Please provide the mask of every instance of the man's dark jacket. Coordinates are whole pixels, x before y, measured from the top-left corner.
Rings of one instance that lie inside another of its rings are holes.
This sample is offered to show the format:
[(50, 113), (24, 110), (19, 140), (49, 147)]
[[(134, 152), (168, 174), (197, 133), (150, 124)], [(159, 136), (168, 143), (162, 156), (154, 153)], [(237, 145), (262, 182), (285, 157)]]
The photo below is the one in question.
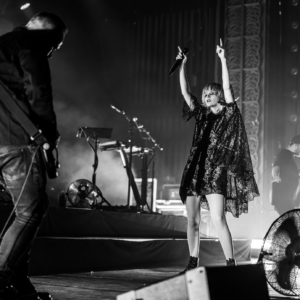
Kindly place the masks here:
[[(53, 104), (50, 69), (47, 54), (51, 48), (52, 31), (38, 30), (30, 30), (20, 27), (0, 37), (0, 80), (13, 98), (23, 110), (38, 127), (41, 128), (45, 136), (53, 143), (58, 136), (56, 121), (56, 116), (53, 108)], [(1, 102), (0, 97), (0, 145), (27, 145), (31, 142), (29, 136), (16, 119), (6, 108)]]

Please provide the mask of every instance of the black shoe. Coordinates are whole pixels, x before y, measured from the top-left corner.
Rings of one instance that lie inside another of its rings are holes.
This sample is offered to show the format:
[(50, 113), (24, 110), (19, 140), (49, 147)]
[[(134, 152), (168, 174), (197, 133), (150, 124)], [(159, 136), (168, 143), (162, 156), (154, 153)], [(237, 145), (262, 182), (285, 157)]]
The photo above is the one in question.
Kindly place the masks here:
[(197, 268), (198, 264), (198, 257), (196, 257), (190, 256), (190, 259), (187, 267), (185, 267), (187, 268), (178, 274), (181, 275), (192, 269)]
[(229, 266), (237, 266), (235, 259), (229, 258), (230, 259), (226, 260), (226, 265)]
[(7, 286), (2, 290), (0, 292), (0, 300), (19, 300), (21, 299), (18, 294), (17, 290), (16, 290), (11, 286)]
[(53, 300), (52, 296), (48, 293), (46, 292), (37, 292), (37, 294), (40, 300)]

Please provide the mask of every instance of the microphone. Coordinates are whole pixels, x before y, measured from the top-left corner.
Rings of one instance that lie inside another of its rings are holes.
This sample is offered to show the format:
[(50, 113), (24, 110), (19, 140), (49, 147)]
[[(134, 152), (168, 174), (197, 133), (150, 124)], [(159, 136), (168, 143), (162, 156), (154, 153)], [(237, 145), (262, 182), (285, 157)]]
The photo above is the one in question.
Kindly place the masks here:
[(111, 108), (115, 110), (119, 113), (124, 115), (126, 113), (124, 111), (119, 109), (112, 105), (111, 104)]
[[(176, 59), (175, 63), (174, 63), (169, 72), (169, 76), (171, 76), (177, 68), (177, 67), (181, 65), (183, 59)], [(182, 51), (185, 55), (189, 52), (189, 49), (185, 47)]]

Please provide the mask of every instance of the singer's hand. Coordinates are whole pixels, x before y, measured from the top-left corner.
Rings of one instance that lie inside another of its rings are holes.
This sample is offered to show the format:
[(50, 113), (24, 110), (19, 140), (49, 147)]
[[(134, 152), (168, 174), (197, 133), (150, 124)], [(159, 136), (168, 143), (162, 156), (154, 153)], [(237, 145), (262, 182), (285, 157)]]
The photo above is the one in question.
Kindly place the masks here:
[(182, 63), (185, 64), (187, 60), (187, 56), (183, 53), (180, 47), (178, 45), (179, 52), (177, 56), (176, 55), (176, 60), (180, 59), (181, 61), (182, 59)]
[(224, 59), (225, 57), (225, 51), (222, 44), (222, 39), (220, 39), (220, 45), (221, 46), (217, 45), (216, 50), (216, 52), (220, 58), (220, 59)]
[(275, 175), (277, 176), (273, 176), (273, 181), (279, 183), (281, 182), (281, 179), (279, 175)]

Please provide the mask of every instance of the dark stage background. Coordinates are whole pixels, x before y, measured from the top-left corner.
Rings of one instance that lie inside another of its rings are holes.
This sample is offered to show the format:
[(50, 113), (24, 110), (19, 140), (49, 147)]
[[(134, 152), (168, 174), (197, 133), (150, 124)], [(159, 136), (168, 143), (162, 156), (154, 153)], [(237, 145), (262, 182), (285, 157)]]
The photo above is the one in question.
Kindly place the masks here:
[[(215, 47), (220, 23), (215, 21), (220, 9), (217, 1), (186, 1), (184, 10), (179, 1), (98, 1), (94, 0), (50, 1), (31, 1), (31, 7), (24, 11), (18, 10), (19, 1), (9, 1), (2, 18), (12, 22), (12, 26), (26, 23), (29, 17), (38, 11), (45, 10), (56, 12), (63, 18), (70, 30), (63, 46), (50, 61), (53, 77), (54, 102), (62, 139), (60, 146), (60, 158), (61, 164), (60, 177), (48, 184), (55, 190), (54, 194), (67, 189), (71, 182), (80, 178), (91, 179), (92, 174), (93, 154), (85, 140), (76, 138), (77, 129), (82, 126), (95, 127), (113, 127), (113, 139), (124, 141), (129, 139), (127, 119), (110, 108), (111, 103), (125, 111), (129, 117), (137, 117), (139, 123), (143, 124), (158, 143), (163, 147), (163, 151), (156, 151), (156, 177), (160, 188), (163, 183), (179, 183), (191, 143), (193, 128), (193, 124), (184, 123), (181, 119), (181, 110), (183, 102), (180, 91), (177, 72), (170, 78), (168, 72), (174, 61), (178, 51), (177, 45), (190, 47), (190, 59), (189, 70), (191, 74), (191, 84), (195, 94), (201, 94), (202, 86), (208, 81), (214, 81), (216, 62)], [(100, 152), (99, 157), (99, 164), (97, 184), (112, 204), (126, 204), (127, 180), (119, 154), (115, 152)], [(139, 158), (134, 158), (134, 168), (136, 177), (140, 177), (141, 162)], [(133, 145), (143, 146), (144, 142), (138, 132), (134, 132)], [(148, 141), (147, 146), (152, 147), (152, 143)]]
[[(189, 48), (188, 75), (193, 93), (200, 96), (203, 85), (208, 82), (221, 80), (220, 67), (215, 48), (220, 38), (226, 39), (225, 27), (227, 5), (236, 6), (242, 5), (247, 10), (259, 2), (261, 26), (260, 39), (261, 47), (260, 51), (262, 80), (259, 85), (263, 94), (260, 106), (260, 138), (258, 183), (261, 190), (261, 197), (251, 204), (249, 214), (235, 220), (228, 216), (231, 225), (247, 228), (247, 237), (262, 237), (274, 219), (278, 217), (269, 203), (269, 194), (272, 163), (280, 148), (285, 146), (298, 129), (298, 95), (292, 92), (297, 90), (299, 80), (297, 74), (291, 75), (291, 68), (297, 68), (299, 61), (297, 51), (290, 55), (290, 44), (298, 44), (299, 36), (298, 28), (292, 28), (289, 20), (299, 21), (299, 7), (291, 0), (281, 2), (276, 0), (205, 0), (197, 1), (151, 0), (147, 1), (133, 0), (124, 1), (110, 0), (32, 0), (30, 8), (24, 11), (18, 10), (23, 1), (15, 0), (0, 2), (0, 35), (20, 24), (25, 24), (34, 13), (44, 10), (55, 12), (63, 18), (69, 28), (65, 43), (50, 61), (52, 71), (54, 103), (62, 138), (59, 150), (61, 166), (59, 178), (48, 183), (53, 206), (57, 206), (59, 193), (66, 190), (73, 180), (83, 178), (91, 180), (92, 175), (93, 153), (85, 140), (76, 138), (77, 129), (84, 126), (113, 128), (112, 139), (127, 141), (129, 137), (127, 119), (110, 108), (111, 104), (125, 111), (129, 117), (137, 117), (139, 123), (143, 124), (164, 150), (156, 152), (156, 163), (155, 176), (158, 180), (158, 198), (162, 185), (168, 183), (179, 183), (191, 144), (194, 122), (184, 123), (181, 119), (182, 102), (177, 73), (169, 78), (168, 72), (176, 57), (178, 45)], [(127, 178), (119, 154), (115, 152), (99, 152), (99, 164), (96, 183), (112, 205), (126, 205), (127, 189)], [(134, 157), (134, 170), (136, 177), (140, 177), (141, 160)], [(133, 145), (145, 146), (143, 139), (135, 131)]]

